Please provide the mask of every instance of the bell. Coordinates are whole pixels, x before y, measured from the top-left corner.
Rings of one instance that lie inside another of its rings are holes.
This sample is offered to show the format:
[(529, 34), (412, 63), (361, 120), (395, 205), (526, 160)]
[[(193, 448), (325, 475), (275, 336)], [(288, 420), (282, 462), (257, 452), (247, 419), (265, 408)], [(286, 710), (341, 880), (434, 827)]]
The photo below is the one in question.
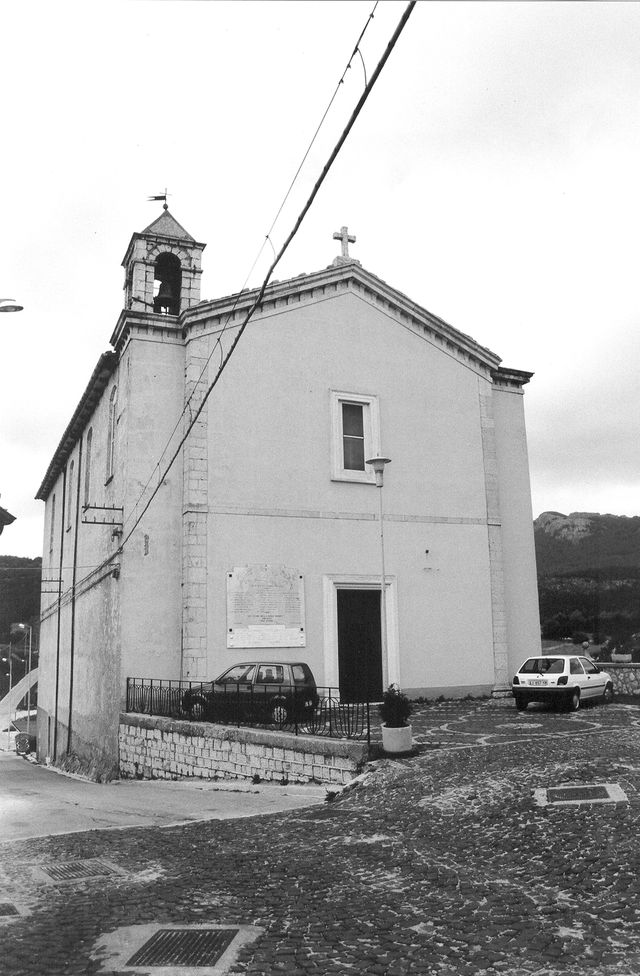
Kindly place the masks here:
[(171, 285), (167, 282), (163, 281), (160, 285), (158, 294), (155, 300), (155, 303), (158, 308), (169, 308), (173, 305), (174, 297)]

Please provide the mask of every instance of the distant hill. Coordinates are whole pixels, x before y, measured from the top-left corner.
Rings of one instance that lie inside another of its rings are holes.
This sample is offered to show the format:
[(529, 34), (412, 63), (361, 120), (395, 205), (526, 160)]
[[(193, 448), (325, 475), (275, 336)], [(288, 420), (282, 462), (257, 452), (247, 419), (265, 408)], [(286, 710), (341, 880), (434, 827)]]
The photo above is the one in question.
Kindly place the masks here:
[(10, 627), (12, 623), (26, 623), (32, 626), (35, 640), (39, 627), (40, 603), (41, 558), (32, 559), (12, 556), (0, 556), (0, 643), (8, 643), (10, 635)]
[(577, 512), (566, 515), (555, 512), (544, 512), (535, 519), (534, 524), (536, 555), (539, 575), (557, 574), (587, 569), (603, 569), (627, 567), (640, 568), (640, 517), (617, 516), (608, 514)]
[(640, 518), (584, 512), (577, 512), (566, 515), (556, 512), (544, 512), (534, 520), (534, 528), (540, 608), (543, 636), (554, 638), (588, 634), (596, 637), (613, 636), (625, 642), (632, 633), (640, 631)]

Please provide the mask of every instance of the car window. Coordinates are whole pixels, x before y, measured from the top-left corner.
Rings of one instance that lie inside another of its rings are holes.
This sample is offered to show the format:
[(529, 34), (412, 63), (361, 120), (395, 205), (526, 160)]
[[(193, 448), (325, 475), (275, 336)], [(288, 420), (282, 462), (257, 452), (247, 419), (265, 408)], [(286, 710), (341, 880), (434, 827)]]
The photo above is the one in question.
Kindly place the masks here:
[(542, 657), (529, 659), (520, 667), (520, 673), (528, 674), (535, 673), (562, 673), (564, 670), (564, 660), (560, 658)]
[(252, 678), (254, 670), (254, 665), (249, 665), (244, 664), (240, 665), (237, 665), (231, 668), (220, 677), (221, 678), (216, 679), (217, 683), (235, 682), (244, 681), (250, 681)]
[(595, 673), (599, 673), (599, 668), (591, 661), (585, 658), (579, 658), (583, 666), (585, 671), (589, 674)]
[(258, 667), (258, 672), (256, 678), (256, 683), (271, 683), (282, 684), (284, 681), (284, 668), (280, 665), (262, 665)]
[(307, 676), (304, 667), (301, 665), (297, 664), (292, 666), (292, 672), (295, 683), (303, 683), (307, 680)]
[(570, 663), (570, 674), (584, 674), (582, 666), (580, 662), (577, 658), (571, 658)]
[(547, 670), (547, 673), (552, 673), (554, 674), (563, 673), (565, 669), (565, 661), (562, 659), (554, 659), (550, 664)]

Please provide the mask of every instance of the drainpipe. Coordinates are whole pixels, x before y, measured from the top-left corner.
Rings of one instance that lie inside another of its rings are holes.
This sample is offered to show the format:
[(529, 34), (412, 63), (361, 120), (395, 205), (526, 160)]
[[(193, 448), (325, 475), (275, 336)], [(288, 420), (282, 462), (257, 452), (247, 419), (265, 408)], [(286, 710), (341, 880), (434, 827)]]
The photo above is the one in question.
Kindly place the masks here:
[(73, 558), (72, 578), (71, 620), (70, 629), (69, 690), (68, 723), (66, 753), (69, 754), (71, 747), (74, 674), (75, 630), (76, 593), (79, 526), (80, 522), (80, 500), (81, 494), (83, 439), (81, 438), (79, 444), (77, 464), (78, 468), (76, 482), (76, 503)]
[(56, 762), (57, 756), (58, 712), (59, 690), (60, 651), (61, 635), (61, 606), (63, 571), (63, 560), (65, 527), (64, 529), (66, 506), (66, 489), (67, 471), (66, 466), (63, 472), (63, 486), (60, 526), (60, 551), (59, 566), (58, 589), (57, 627), (56, 650), (55, 689), (53, 744), (53, 752), (52, 761)]

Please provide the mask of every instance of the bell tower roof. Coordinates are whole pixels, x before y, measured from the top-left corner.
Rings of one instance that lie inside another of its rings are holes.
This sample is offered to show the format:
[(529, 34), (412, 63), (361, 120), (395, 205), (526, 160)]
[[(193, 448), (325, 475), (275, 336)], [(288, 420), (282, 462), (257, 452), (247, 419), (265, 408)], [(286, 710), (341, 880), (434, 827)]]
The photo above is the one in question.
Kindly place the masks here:
[(193, 241), (195, 240), (180, 224), (170, 213), (165, 204), (164, 212), (147, 227), (142, 231), (142, 235), (150, 235), (166, 237), (182, 240)]

